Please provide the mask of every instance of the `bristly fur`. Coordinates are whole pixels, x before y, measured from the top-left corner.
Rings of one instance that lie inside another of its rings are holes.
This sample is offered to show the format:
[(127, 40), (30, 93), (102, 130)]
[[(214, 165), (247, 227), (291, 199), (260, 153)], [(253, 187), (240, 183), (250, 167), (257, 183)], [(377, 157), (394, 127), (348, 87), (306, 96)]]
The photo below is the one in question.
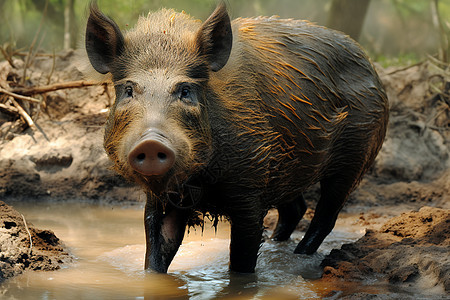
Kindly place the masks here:
[[(199, 55), (199, 50), (195, 42), (195, 32), (199, 29), (201, 22), (193, 19), (188, 15), (184, 13), (177, 13), (172, 10), (164, 9), (154, 13), (149, 13), (147, 17), (140, 17), (135, 27), (126, 33), (125, 39), (126, 49), (125, 53), (120, 59), (118, 68), (125, 70), (129, 70), (140, 69), (147, 70), (163, 68), (168, 70), (168, 72), (185, 72), (193, 78), (203, 79), (207, 79), (208, 73), (208, 69), (205, 63)], [(117, 77), (123, 77), (127, 74), (125, 74)]]

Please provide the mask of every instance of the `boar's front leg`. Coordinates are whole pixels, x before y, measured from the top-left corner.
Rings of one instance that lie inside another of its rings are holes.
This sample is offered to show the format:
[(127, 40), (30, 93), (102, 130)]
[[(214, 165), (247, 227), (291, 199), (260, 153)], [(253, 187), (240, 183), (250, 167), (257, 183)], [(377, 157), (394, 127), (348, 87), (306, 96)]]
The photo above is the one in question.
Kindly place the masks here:
[(259, 249), (262, 242), (263, 224), (264, 213), (261, 209), (254, 207), (246, 201), (249, 205), (245, 208), (241, 206), (239, 210), (235, 211), (230, 214), (231, 224), (230, 262), (230, 270), (235, 272), (246, 273), (254, 273)]
[(167, 204), (164, 210), (160, 201), (151, 195), (147, 195), (147, 201), (145, 209), (145, 222), (146, 244), (145, 269), (150, 269), (162, 273), (166, 273), (183, 239), (187, 222), (191, 210), (174, 208), (171, 204)]

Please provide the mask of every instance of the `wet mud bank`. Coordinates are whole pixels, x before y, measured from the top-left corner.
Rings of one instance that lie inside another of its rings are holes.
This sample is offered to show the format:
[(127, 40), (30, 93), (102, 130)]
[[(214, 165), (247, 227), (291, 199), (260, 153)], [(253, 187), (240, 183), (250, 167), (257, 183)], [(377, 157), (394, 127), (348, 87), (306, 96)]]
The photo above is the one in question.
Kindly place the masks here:
[(355, 243), (345, 244), (339, 249), (332, 250), (330, 254), (326, 256), (321, 265), (325, 269), (321, 281), (332, 282), (337, 285), (341, 282), (365, 282), (376, 281), (395, 285), (419, 294), (428, 294), (429, 297), (450, 294), (450, 259), (449, 255), (450, 239), (450, 210), (427, 207), (422, 207), (419, 211), (404, 213), (389, 220), (378, 230), (367, 230), (365, 235)]
[[(353, 222), (362, 229), (367, 229), (366, 235), (356, 242), (332, 251), (322, 264), (324, 269), (323, 280), (328, 283), (343, 281), (362, 282), (372, 277), (377, 281), (399, 286), (417, 285), (421, 288), (435, 291), (437, 295), (449, 295), (449, 265), (448, 256), (450, 245), (448, 234), (450, 199), (450, 78), (442, 66), (433, 62), (425, 62), (412, 67), (399, 69), (378, 69), (389, 98), (391, 111), (387, 137), (373, 167), (350, 197), (343, 211), (360, 215)], [(70, 200), (103, 203), (123, 203), (144, 201), (144, 197), (138, 189), (109, 170), (110, 164), (102, 148), (104, 123), (114, 94), (110, 87), (94, 86), (45, 93), (45, 104), (35, 119), (37, 127), (24, 129), (21, 119), (0, 109), (0, 200), (10, 203), (17, 201), (49, 201)], [(73, 51), (56, 56), (55, 70), (50, 58), (38, 58), (28, 71), (30, 85), (39, 85), (47, 82), (48, 74), (52, 73), (51, 83), (82, 79)], [(0, 62), (0, 86), (4, 88), (15, 86), (22, 73), (23, 61), (16, 60), (13, 67), (6, 62)], [(304, 193), (309, 207), (314, 207), (318, 194), (318, 185)], [(21, 230), (22, 248), (25, 254), (29, 251), (27, 230)], [(20, 213), (12, 213), (4, 219), (13, 218), (16, 224), (24, 224)], [(303, 232), (308, 225), (309, 210), (297, 229)], [(267, 227), (273, 226), (277, 214), (271, 211), (266, 222)], [(13, 267), (2, 267), (3, 274), (19, 274)], [(59, 243), (48, 247), (59, 253), (65, 252)], [(52, 263), (40, 269), (52, 269), (60, 265), (52, 258)], [(2, 234), (8, 230), (2, 224)], [(0, 255), (6, 256), (3, 248)]]
[(0, 201), (0, 283), (6, 279), (21, 274), (24, 270), (45, 271), (51, 271), (60, 269), (60, 267), (73, 261), (73, 257), (68, 253), (63, 244), (55, 235), (51, 230), (44, 230), (36, 228), (31, 224), (26, 221), (25, 217), (12, 207)]

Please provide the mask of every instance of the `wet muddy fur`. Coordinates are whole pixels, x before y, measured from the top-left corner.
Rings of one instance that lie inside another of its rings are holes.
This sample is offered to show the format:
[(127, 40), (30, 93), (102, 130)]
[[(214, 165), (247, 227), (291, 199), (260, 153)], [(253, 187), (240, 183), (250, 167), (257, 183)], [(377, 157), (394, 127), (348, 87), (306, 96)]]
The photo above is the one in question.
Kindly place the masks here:
[[(254, 272), (263, 230), (263, 219), (268, 209), (275, 207), (279, 210), (279, 220), (272, 238), (279, 241), (287, 240), (307, 209), (301, 192), (320, 181), (321, 195), (311, 224), (294, 253), (313, 254), (333, 228), (339, 212), (350, 194), (374, 160), (384, 140), (388, 115), (387, 99), (379, 79), (367, 57), (356, 43), (343, 34), (302, 21), (262, 17), (230, 21), (225, 6), (221, 4), (205, 22), (201, 23), (182, 13), (164, 10), (141, 17), (135, 28), (123, 35), (115, 23), (101, 13), (94, 3), (87, 25), (85, 46), (93, 68), (112, 79), (116, 88), (116, 99), (106, 126), (104, 146), (117, 172), (142, 186), (148, 196), (145, 214), (147, 248), (145, 268), (166, 272), (182, 241), (185, 228), (199, 212), (227, 216), (231, 223), (230, 270), (240, 272)], [(148, 130), (158, 133), (163, 144), (176, 154), (175, 161), (167, 173), (149, 176), (129, 165), (127, 157), (133, 146)]]

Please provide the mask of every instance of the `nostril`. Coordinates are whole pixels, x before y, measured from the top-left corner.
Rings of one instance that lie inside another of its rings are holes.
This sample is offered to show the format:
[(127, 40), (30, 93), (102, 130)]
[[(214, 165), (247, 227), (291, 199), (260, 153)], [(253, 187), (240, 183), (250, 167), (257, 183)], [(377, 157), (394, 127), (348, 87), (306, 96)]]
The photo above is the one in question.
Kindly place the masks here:
[(166, 154), (162, 152), (158, 152), (157, 157), (161, 160), (166, 160), (167, 158), (167, 154)]
[(144, 136), (134, 147), (128, 154), (128, 162), (131, 168), (137, 172), (147, 176), (158, 175), (163, 175), (169, 171), (174, 164), (176, 158), (176, 154), (168, 141), (158, 135), (159, 136)]

